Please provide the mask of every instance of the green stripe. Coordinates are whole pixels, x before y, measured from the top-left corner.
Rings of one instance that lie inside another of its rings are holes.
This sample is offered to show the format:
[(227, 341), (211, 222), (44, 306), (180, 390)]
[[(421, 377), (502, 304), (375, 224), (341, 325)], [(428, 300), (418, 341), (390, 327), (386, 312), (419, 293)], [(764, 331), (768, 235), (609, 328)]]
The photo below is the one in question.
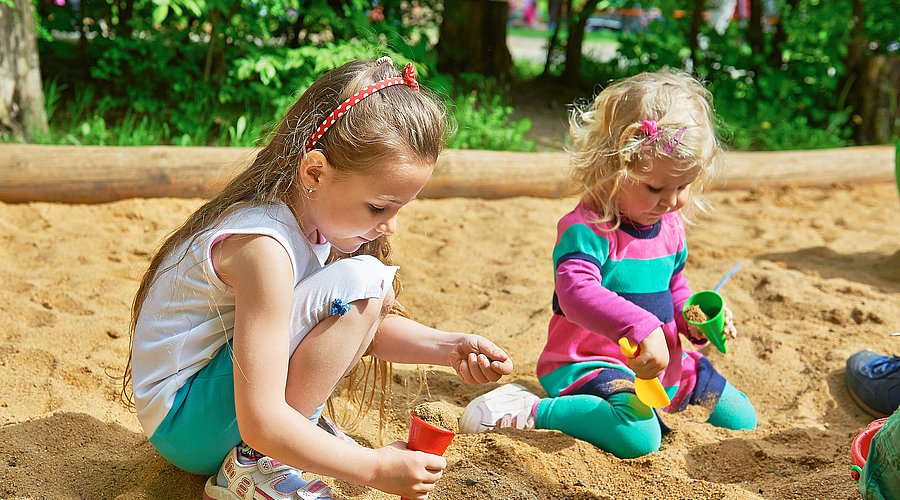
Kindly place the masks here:
[(618, 293), (655, 293), (667, 290), (674, 270), (685, 262), (687, 255), (686, 246), (675, 254), (654, 259), (642, 260), (628, 259), (617, 261), (609, 259), (609, 241), (606, 237), (598, 235), (585, 224), (573, 224), (563, 234), (553, 250), (554, 269), (558, 266), (561, 258), (572, 253), (582, 253), (595, 257), (602, 265), (602, 272), (605, 288)]
[(682, 249), (678, 251), (675, 255), (675, 260), (673, 270), (678, 268), (684, 264), (688, 256), (687, 246), (685, 242), (682, 245)]
[(607, 259), (609, 252), (609, 242), (607, 238), (595, 234), (587, 225), (581, 224), (574, 224), (567, 229), (560, 238), (553, 251), (553, 255), (554, 269), (558, 266), (560, 258), (568, 254), (581, 252), (592, 256), (602, 263)]
[(605, 262), (601, 271), (603, 276), (603, 284), (605, 288), (620, 293), (656, 293), (668, 290), (677, 254), (658, 258), (645, 260), (626, 259), (619, 261), (609, 260)]
[(560, 392), (570, 386), (576, 381), (589, 374), (600, 369), (608, 368), (617, 369), (634, 376), (634, 372), (629, 367), (598, 360), (596, 361), (577, 362), (564, 365), (549, 373), (544, 376), (539, 378), (540, 383), (545, 389), (550, 397), (558, 397)]

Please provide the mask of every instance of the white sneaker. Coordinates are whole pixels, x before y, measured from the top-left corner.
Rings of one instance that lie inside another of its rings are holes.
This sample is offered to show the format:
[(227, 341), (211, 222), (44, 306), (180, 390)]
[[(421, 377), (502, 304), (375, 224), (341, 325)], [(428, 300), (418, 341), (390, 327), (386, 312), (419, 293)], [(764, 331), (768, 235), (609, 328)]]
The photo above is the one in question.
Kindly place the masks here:
[(493, 429), (506, 428), (533, 429), (535, 425), (534, 416), (531, 411), (540, 398), (520, 385), (516, 384), (506, 384), (476, 398), (467, 405), (460, 419), (460, 433), (478, 433)]
[(231, 450), (225, 458), (218, 474), (210, 477), (204, 487), (203, 500), (261, 500), (268, 499), (315, 500), (333, 499), (331, 488), (324, 482), (317, 478), (306, 480), (302, 478), (301, 471), (259, 454), (243, 443)]

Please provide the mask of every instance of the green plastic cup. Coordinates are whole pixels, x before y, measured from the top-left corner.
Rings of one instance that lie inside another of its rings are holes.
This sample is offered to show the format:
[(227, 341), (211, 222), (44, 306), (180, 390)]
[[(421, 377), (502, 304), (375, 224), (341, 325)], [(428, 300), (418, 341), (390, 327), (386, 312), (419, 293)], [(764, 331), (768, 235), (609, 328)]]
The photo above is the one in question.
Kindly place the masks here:
[[(697, 328), (722, 353), (726, 353), (726, 338), (724, 332), (725, 315), (724, 312), (724, 300), (720, 294), (712, 290), (703, 290), (692, 295), (685, 304), (682, 313), (686, 321)], [(697, 322), (689, 320), (685, 311), (693, 305), (697, 305), (709, 319), (703, 322)]]

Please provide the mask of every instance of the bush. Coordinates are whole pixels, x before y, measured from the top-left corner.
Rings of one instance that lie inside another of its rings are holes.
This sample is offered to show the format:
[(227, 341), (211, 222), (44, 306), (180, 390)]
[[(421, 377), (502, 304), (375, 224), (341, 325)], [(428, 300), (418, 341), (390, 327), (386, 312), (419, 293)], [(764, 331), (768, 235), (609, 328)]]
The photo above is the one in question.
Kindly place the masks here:
[(450, 141), (449, 147), (457, 149), (504, 150), (513, 151), (535, 151), (535, 142), (524, 137), (532, 125), (531, 121), (526, 119), (511, 122), (512, 107), (505, 105), (500, 95), (488, 95), (474, 91), (454, 99), (450, 109), (457, 126), (456, 132)]

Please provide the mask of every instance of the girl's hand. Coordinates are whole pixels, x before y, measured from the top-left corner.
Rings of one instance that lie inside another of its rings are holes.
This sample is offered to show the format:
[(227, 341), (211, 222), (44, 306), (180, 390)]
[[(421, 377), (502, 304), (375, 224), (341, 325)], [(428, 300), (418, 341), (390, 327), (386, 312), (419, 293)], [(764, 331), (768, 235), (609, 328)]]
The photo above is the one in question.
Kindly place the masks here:
[(460, 340), (450, 351), (448, 365), (454, 369), (463, 381), (469, 384), (478, 384), (498, 381), (502, 376), (512, 374), (513, 364), (506, 353), (492, 342), (479, 335), (470, 334), (462, 336)]
[[(724, 332), (729, 339), (735, 339), (737, 335), (735, 326), (733, 320), (733, 312), (725, 305), (723, 309), (725, 315), (724, 328)], [(688, 328), (686, 335), (692, 340), (696, 342), (701, 341), (707, 341), (705, 335), (700, 332), (695, 326), (688, 324)]]
[(373, 450), (378, 456), (378, 470), (373, 472), (374, 477), (369, 486), (385, 492), (411, 499), (422, 500), (427, 499), (429, 493), (435, 489), (435, 484), (441, 477), (447, 463), (444, 457), (423, 452), (409, 450), (404, 442), (396, 442), (387, 446)]
[(687, 326), (687, 330), (685, 334), (693, 343), (698, 344), (708, 341), (707, 340), (706, 336), (702, 333), (692, 324), (688, 323)]
[(724, 327), (724, 332), (729, 339), (735, 339), (737, 335), (736, 328), (733, 321), (733, 315), (731, 309), (724, 305), (725, 322)]
[(635, 373), (637, 377), (648, 380), (659, 376), (667, 366), (669, 362), (669, 352), (664, 333), (662, 329), (658, 327), (639, 343), (639, 349), (637, 357), (627, 359), (627, 364)]

